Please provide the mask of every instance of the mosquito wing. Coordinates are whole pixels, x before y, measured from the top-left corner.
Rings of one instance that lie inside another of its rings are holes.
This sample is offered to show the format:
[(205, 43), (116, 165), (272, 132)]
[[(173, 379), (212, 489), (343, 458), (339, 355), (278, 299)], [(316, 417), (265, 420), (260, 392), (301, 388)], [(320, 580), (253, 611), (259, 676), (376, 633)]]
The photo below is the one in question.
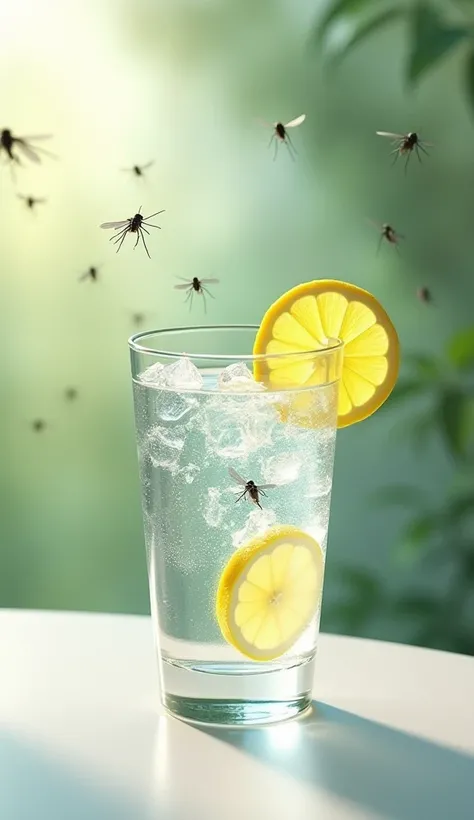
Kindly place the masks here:
[(184, 284), (179, 284), (174, 286), (174, 289), (180, 290), (184, 290), (190, 288), (194, 287), (193, 286), (191, 282), (188, 282)]
[(405, 139), (405, 135), (395, 133), (391, 132), (381, 131), (376, 131), (376, 135), (378, 135), (384, 137), (395, 139)]
[(289, 122), (285, 124), (285, 128), (288, 128), (295, 127), (303, 123), (305, 119), (306, 116), (307, 115), (303, 114)]
[(214, 284), (219, 283), (219, 279), (215, 278), (204, 278), (200, 280), (201, 283), (208, 284)]
[(142, 166), (140, 166), (141, 168), (141, 170), (145, 170), (149, 168), (154, 165), (155, 160), (151, 160), (153, 161), (150, 161), (146, 164)]
[(231, 467), (229, 467), (229, 473), (231, 477), (235, 481), (241, 485), (246, 487), (247, 482), (236, 470)]
[(267, 484), (259, 484), (257, 488), (260, 492), (262, 490), (271, 489), (277, 487), (278, 485), (274, 483), (269, 483)]
[(129, 224), (130, 224), (130, 220), (128, 218), (127, 220), (112, 222), (106, 222), (101, 224), (99, 228), (106, 229), (118, 229), (124, 227)]
[(30, 146), (25, 143), (22, 139), (16, 137), (15, 143), (32, 162), (39, 163), (41, 162), (40, 158)]
[(46, 135), (42, 134), (44, 135), (25, 136), (21, 138), (16, 138), (27, 142), (34, 141), (41, 141), (47, 139), (49, 139), (53, 136), (50, 134)]

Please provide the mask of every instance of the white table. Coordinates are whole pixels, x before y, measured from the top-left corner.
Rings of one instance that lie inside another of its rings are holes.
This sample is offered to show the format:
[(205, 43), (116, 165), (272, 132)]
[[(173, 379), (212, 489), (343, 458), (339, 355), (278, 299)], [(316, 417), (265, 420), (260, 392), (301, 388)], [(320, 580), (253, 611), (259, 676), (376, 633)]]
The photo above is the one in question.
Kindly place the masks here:
[(264, 728), (240, 729), (196, 728), (164, 714), (160, 707), (150, 619), (139, 617), (0, 611), (0, 819), (5, 820), (202, 820), (319, 820), (373, 818), (402, 818), (406, 820), (455, 820), (474, 817), (474, 659), (380, 642), (322, 635), (314, 690), (316, 703), (312, 714), (296, 721)]

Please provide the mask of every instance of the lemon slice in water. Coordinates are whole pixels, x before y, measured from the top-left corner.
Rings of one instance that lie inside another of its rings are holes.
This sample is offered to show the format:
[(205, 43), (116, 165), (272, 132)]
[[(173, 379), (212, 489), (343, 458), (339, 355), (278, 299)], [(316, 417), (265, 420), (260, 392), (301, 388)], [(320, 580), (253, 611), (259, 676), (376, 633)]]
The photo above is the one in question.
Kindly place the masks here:
[(219, 582), (216, 601), (216, 615), (222, 633), (226, 640), (244, 655), (256, 661), (267, 661), (281, 656), (292, 646), (307, 626), (317, 611), (321, 597), (324, 568), (323, 556), (319, 544), (308, 534), (292, 526), (278, 526), (270, 529), (263, 535), (255, 538), (235, 552), (224, 569)]

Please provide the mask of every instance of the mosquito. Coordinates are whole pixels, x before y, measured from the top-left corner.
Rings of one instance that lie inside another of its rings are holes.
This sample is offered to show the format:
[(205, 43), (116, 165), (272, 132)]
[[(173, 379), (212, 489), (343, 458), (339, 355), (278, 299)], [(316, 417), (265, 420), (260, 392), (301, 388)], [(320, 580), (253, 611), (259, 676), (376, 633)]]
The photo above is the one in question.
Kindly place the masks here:
[(39, 433), (43, 432), (46, 427), (46, 422), (42, 419), (35, 419), (31, 424), (33, 431)]
[(202, 294), (203, 299), (204, 311), (207, 312), (205, 297), (205, 293), (212, 298), (215, 298), (206, 286), (209, 284), (216, 284), (220, 281), (216, 278), (206, 278), (200, 279), (197, 277), (193, 277), (192, 281), (184, 279), (181, 277), (177, 277), (185, 284), (174, 285), (175, 289), (180, 290), (187, 290), (188, 292), (185, 299), (185, 303), (189, 301), (190, 305), (189, 308), (191, 310), (194, 293)]
[(384, 240), (395, 247), (398, 253), (399, 251), (398, 244), (400, 240), (405, 238), (403, 235), (398, 233), (392, 226), (387, 223), (380, 225), (369, 219), (370, 224), (374, 226), (379, 232), (380, 236), (377, 248), (377, 255), (380, 251), (380, 248), (383, 241)]
[(273, 133), (270, 139), (269, 148), (275, 139), (275, 147), (273, 160), (275, 161), (277, 155), (279, 142), (286, 144), (289, 154), (294, 161), (294, 156), (297, 152), (286, 129), (295, 127), (300, 125), (304, 122), (306, 115), (303, 114), (285, 124), (277, 122), (270, 125), (273, 129)]
[(420, 302), (427, 304), (432, 303), (432, 294), (430, 290), (426, 287), (420, 287), (417, 291), (417, 296)]
[(151, 234), (145, 226), (161, 229), (160, 226), (148, 222), (149, 219), (164, 212), (164, 210), (154, 213), (149, 216), (145, 217), (140, 213), (141, 205), (139, 211), (131, 218), (122, 221), (101, 223), (100, 227), (104, 229), (112, 229), (120, 232), (109, 240), (118, 245), (117, 254), (120, 249), (127, 234), (128, 233), (136, 233), (137, 237), (134, 248), (139, 244), (140, 237), (142, 241), (148, 256), (151, 259), (144, 237), (144, 233)]
[(263, 509), (260, 503), (260, 495), (266, 496), (265, 490), (268, 489), (275, 488), (277, 485), (273, 483), (265, 484), (257, 486), (252, 480), (246, 480), (234, 469), (230, 466), (229, 473), (232, 479), (244, 489), (240, 494), (236, 501), (236, 503), (242, 499), (247, 497), (261, 509)]
[(21, 194), (17, 194), (18, 198), (24, 201), (27, 208), (33, 211), (37, 204), (45, 203), (46, 199), (42, 198), (38, 198), (31, 196), (26, 196)]
[(145, 176), (144, 171), (154, 165), (154, 161), (153, 160), (141, 166), (135, 165), (129, 168), (121, 169), (124, 171), (133, 173), (136, 177), (141, 177)]
[(432, 143), (421, 141), (419, 134), (416, 132), (410, 132), (405, 135), (383, 131), (377, 131), (376, 134), (383, 137), (390, 138), (395, 147), (391, 152), (394, 156), (393, 164), (399, 157), (406, 154), (405, 171), (406, 172), (411, 155), (414, 149), (420, 163), (422, 163), (420, 150), (428, 156), (430, 155), (424, 146), (432, 146)]
[(98, 273), (99, 269), (95, 266), (90, 266), (85, 273), (84, 273), (79, 277), (79, 281), (84, 281), (88, 279), (94, 282), (96, 282), (98, 278)]
[(21, 162), (14, 150), (16, 148), (20, 149), (29, 160), (36, 163), (40, 163), (41, 159), (37, 152), (40, 152), (54, 158), (53, 154), (42, 147), (34, 146), (30, 143), (51, 138), (51, 135), (42, 135), (23, 137), (17, 137), (13, 135), (10, 129), (3, 129), (0, 133), (0, 151), (3, 149), (6, 153), (11, 163), (15, 163), (21, 166)]
[(69, 387), (65, 389), (64, 394), (66, 400), (70, 402), (72, 402), (76, 400), (78, 396), (78, 392), (77, 388), (73, 387)]
[(137, 312), (132, 314), (132, 321), (133, 325), (138, 327), (142, 325), (144, 321), (145, 317), (145, 313)]

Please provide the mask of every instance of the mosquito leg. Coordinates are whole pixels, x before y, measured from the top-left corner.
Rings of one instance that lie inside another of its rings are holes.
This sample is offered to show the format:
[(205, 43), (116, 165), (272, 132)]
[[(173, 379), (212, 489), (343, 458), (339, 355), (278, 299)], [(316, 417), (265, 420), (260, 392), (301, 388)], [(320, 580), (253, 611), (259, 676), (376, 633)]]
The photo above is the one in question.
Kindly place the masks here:
[(275, 161), (277, 156), (278, 150), (278, 139), (279, 138), (275, 137), (275, 147), (274, 152), (273, 161)]
[[(141, 238), (147, 254), (150, 259), (151, 259), (151, 257), (146, 244), (142, 229), (141, 230), (141, 226), (138, 231), (139, 237), (140, 238)], [(138, 243), (138, 239), (137, 238), (137, 242), (136, 245)], [(133, 246), (136, 247), (136, 246), (137, 245)]]
[(143, 227), (145, 225), (159, 229), (161, 229), (161, 226), (156, 225), (148, 222), (142, 222), (141, 226)]
[(376, 252), (376, 256), (378, 256), (380, 252), (381, 246), (384, 238), (383, 233), (381, 233), (379, 239)]
[(428, 156), (430, 156), (430, 154), (429, 153), (421, 143), (418, 143), (417, 148), (418, 150), (418, 148), (422, 151)]
[(268, 147), (269, 149), (273, 141), (276, 137), (276, 135), (274, 131), (271, 136), (268, 145)]
[(396, 163), (400, 155), (400, 151), (398, 148), (391, 152), (391, 154), (394, 154), (394, 158), (392, 162), (392, 166)]
[(201, 290), (205, 292), (208, 296), (214, 299), (216, 298), (212, 294), (207, 287), (203, 286), (201, 286)]
[(144, 226), (142, 222), (141, 229), (141, 230), (145, 231), (149, 236), (150, 234), (150, 233)]
[(201, 291), (203, 300), (204, 310), (205, 314), (207, 314), (207, 309), (205, 295), (204, 290), (201, 286)]
[(259, 494), (263, 495), (265, 498), (267, 495), (267, 494), (264, 490), (260, 489), (259, 490), (258, 489), (259, 493)]
[(130, 227), (126, 226), (128, 227), (122, 229), (119, 233), (109, 238), (109, 241), (113, 243), (113, 244), (117, 244), (128, 232)]
[(116, 252), (118, 253), (121, 247), (128, 232), (128, 228), (126, 231), (124, 231), (120, 241), (118, 245), (117, 250)]
[(288, 144), (296, 155), (298, 154), (298, 153), (287, 131), (286, 136), (287, 144)]
[(236, 503), (242, 499), (243, 498), (244, 498), (247, 492), (247, 490), (244, 490), (238, 497), (235, 502)]
[(295, 161), (295, 158), (293, 154), (292, 148), (290, 145), (289, 139), (287, 136), (284, 141), (285, 144), (288, 151), (288, 153), (293, 162)]

